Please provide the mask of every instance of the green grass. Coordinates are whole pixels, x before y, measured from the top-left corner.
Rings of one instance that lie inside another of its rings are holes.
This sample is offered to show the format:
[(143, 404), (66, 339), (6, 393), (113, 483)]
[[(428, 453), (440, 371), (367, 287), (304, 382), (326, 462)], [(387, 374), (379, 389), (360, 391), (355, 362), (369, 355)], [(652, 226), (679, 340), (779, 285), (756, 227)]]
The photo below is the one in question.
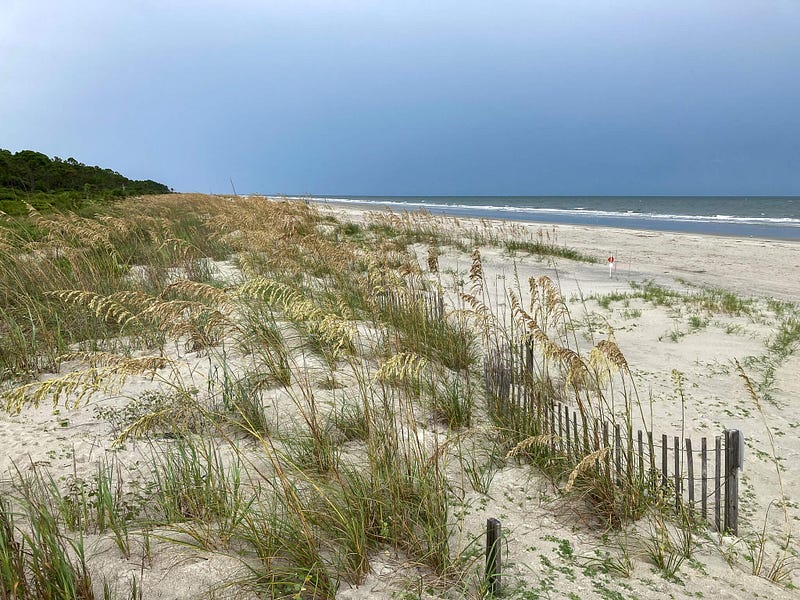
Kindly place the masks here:
[(207, 548), (227, 547), (236, 530), (246, 515), (252, 499), (246, 496), (242, 480), (242, 467), (238, 456), (226, 457), (218, 446), (209, 441), (187, 438), (165, 446), (154, 447), (152, 452), (154, 489), (150, 519), (154, 522), (168, 525), (178, 532), (189, 535), (200, 547)]
[(62, 600), (66, 598), (84, 600), (94, 600), (91, 577), (88, 571), (82, 536), (72, 540), (63, 534), (47, 501), (37, 496), (28, 488), (21, 500), (23, 516), (27, 525), (23, 530), (16, 524), (10, 505), (0, 498), (0, 598), (20, 599)]
[(574, 249), (550, 243), (544, 243), (540, 241), (521, 241), (511, 240), (504, 243), (505, 250), (510, 253), (523, 252), (543, 258), (544, 257), (557, 257), (580, 262), (593, 263), (597, 263), (600, 261), (595, 257), (584, 254)]
[[(682, 292), (657, 284), (652, 281), (640, 282), (630, 282), (631, 292), (614, 292), (602, 295), (591, 296), (603, 309), (610, 310), (612, 302), (629, 301), (633, 299), (640, 299), (655, 306), (661, 306), (669, 308), (678, 305), (685, 305), (712, 315), (718, 314), (734, 316), (744, 315), (753, 316), (755, 309), (755, 300), (742, 298), (731, 292), (717, 288), (705, 288), (695, 292)], [(694, 315), (690, 318), (698, 323), (697, 328), (701, 327), (702, 316)]]
[(477, 362), (476, 336), (463, 320), (440, 318), (429, 315), (423, 303), (418, 300), (414, 300), (408, 303), (398, 306), (388, 302), (381, 310), (379, 317), (394, 329), (395, 335), (390, 338), (397, 352), (408, 352), (422, 356), (445, 367), (454, 371), (466, 371)]

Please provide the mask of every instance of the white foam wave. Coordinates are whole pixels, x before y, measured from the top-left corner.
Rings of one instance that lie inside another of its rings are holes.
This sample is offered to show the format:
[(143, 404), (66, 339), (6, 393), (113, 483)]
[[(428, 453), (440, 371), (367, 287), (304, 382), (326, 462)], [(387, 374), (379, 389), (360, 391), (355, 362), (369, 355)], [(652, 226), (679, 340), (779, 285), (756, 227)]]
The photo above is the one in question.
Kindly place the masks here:
[(504, 205), (479, 205), (417, 201), (381, 200), (369, 200), (346, 198), (311, 198), (315, 201), (369, 206), (374, 205), (396, 207), (403, 209), (432, 209), (445, 211), (452, 210), (473, 212), (477, 216), (488, 216), (492, 213), (527, 215), (553, 215), (607, 218), (627, 220), (643, 220), (712, 223), (722, 223), (750, 225), (777, 225), (789, 227), (800, 227), (800, 219), (788, 217), (764, 217), (725, 215), (694, 215), (659, 213), (644, 213), (631, 210), (624, 211), (610, 211), (591, 209), (581, 207), (570, 209), (531, 207), (516, 207)]

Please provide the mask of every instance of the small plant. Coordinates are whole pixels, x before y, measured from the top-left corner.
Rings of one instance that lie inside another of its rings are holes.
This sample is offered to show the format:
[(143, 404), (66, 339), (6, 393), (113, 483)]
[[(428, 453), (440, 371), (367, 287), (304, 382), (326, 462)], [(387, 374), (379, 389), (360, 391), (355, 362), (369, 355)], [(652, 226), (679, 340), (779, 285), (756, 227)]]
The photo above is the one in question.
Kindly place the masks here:
[(304, 471), (309, 470), (321, 474), (329, 473), (335, 470), (339, 459), (339, 449), (335, 443), (333, 424), (332, 422), (326, 425), (318, 427), (315, 432), (310, 432), (300, 427), (290, 429), (282, 433), (280, 438), (284, 448), (283, 455), (288, 466)]
[(223, 365), (220, 369), (215, 369), (209, 380), (209, 395), (218, 397), (218, 407), (217, 416), (222, 422), (230, 424), (240, 430), (257, 439), (270, 434), (271, 428), (271, 423), (262, 403), (260, 392), (262, 387), (268, 384), (268, 378), (263, 377), (260, 372), (246, 372), (240, 376), (234, 375), (227, 366)]
[(708, 324), (708, 320), (704, 319), (697, 315), (692, 315), (689, 319), (689, 326), (691, 330), (696, 331), (700, 329), (705, 328)]
[(649, 521), (650, 529), (648, 538), (643, 542), (645, 554), (659, 570), (664, 578), (670, 580), (676, 580), (678, 571), (686, 558), (685, 550), (676, 546), (661, 515), (653, 514)]
[(630, 553), (627, 542), (622, 542), (611, 551), (603, 549), (595, 549), (593, 556), (583, 556), (579, 558), (580, 563), (584, 570), (585, 574), (591, 577), (596, 573), (608, 573), (626, 578), (632, 575), (635, 565)]
[(345, 441), (358, 440), (366, 441), (369, 434), (369, 425), (362, 405), (356, 404), (343, 404), (333, 416), (333, 422), (336, 428)]
[(171, 437), (202, 431), (205, 426), (205, 418), (197, 403), (195, 396), (196, 392), (186, 392), (175, 389), (168, 391), (146, 391), (131, 400), (123, 407), (117, 407), (97, 405), (93, 409), (96, 418), (108, 421), (111, 426), (113, 435), (120, 439), (128, 437), (163, 436), (167, 435)]
[[(472, 389), (470, 385), (469, 373), (462, 377), (445, 376), (441, 378), (436, 378), (429, 386), (429, 403), (435, 418), (446, 424), (449, 428), (454, 429), (472, 426), (473, 406)], [(441, 386), (436, 380), (438, 379), (443, 379)]]
[(34, 489), (23, 485), (23, 512), (28, 525), (23, 531), (17, 527), (7, 503), (0, 499), (0, 597), (13, 599), (22, 598), (34, 598), (44, 600), (62, 600), (66, 598), (81, 600), (94, 600), (94, 593), (86, 563), (82, 537), (74, 540), (63, 535), (47, 502), (38, 497)]
[(193, 538), (202, 547), (208, 549), (226, 547), (254, 501), (256, 496), (246, 497), (242, 485), (240, 460), (235, 456), (228, 460), (211, 441), (194, 441), (189, 437), (168, 446), (153, 449), (153, 463), (152, 472), (154, 480), (153, 501), (151, 518)]

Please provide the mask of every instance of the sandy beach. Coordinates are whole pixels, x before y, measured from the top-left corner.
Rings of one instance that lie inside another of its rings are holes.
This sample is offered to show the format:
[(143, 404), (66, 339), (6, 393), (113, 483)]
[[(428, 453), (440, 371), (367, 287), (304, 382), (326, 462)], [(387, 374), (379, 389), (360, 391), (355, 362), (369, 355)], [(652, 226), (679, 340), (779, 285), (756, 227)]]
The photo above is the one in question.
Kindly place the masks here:
[[(669, 578), (654, 564), (646, 548), (653, 535), (645, 519), (612, 531), (591, 525), (578, 505), (528, 464), (507, 460), (493, 466), (487, 491), (477, 491), (448, 471), (458, 502), (451, 512), (451, 551), (473, 557), (472, 572), (482, 569), (482, 531), (488, 517), (501, 519), (504, 538), (504, 597), (513, 598), (794, 598), (797, 594), (797, 529), (800, 518), (800, 437), (800, 365), (797, 300), (800, 296), (800, 243), (561, 225), (557, 226), (441, 217), (396, 215), (396, 228), (426, 226), (464, 239), (464, 247), (439, 244), (436, 274), (426, 265), (430, 244), (415, 240), (404, 251), (422, 277), (442, 285), (448, 315), (464, 308), (458, 293), (468, 289), (473, 258), (468, 246), (477, 238), (497, 241), (478, 246), (487, 298), (497, 315), (506, 319), (512, 312), (507, 289), (517, 290), (523, 305), (530, 305), (529, 279), (546, 276), (558, 284), (569, 311), (578, 352), (586, 354), (610, 333), (623, 354), (654, 430), (697, 440), (736, 428), (745, 434), (744, 468), (741, 475), (739, 536), (723, 535), (702, 524), (694, 532), (692, 553)], [(213, 396), (210, 380), (221, 372), (250, 373), (257, 367), (257, 354), (223, 337), (198, 350), (178, 336), (164, 345), (161, 355), (171, 363), (152, 372), (127, 376), (118, 388), (99, 390), (75, 409), (42, 401), (38, 408), (24, 406), (19, 414), (0, 413), (0, 476), (3, 492), (11, 494), (12, 480), (37, 468), (49, 470), (60, 484), (76, 478), (90, 480), (102, 461), (114, 460), (124, 481), (147, 480), (154, 460), (152, 443), (135, 439), (113, 446), (120, 426), (113, 418), (150, 391), (195, 390), (197, 397)], [(201, 547), (183, 527), (152, 526), (145, 559), (139, 537), (126, 557), (109, 533), (85, 533), (87, 562), (96, 582), (106, 579), (119, 598), (127, 598), (132, 577), (145, 589), (143, 597), (161, 599), (247, 597), (251, 593), (223, 585), (242, 569), (237, 543)], [(357, 393), (359, 383), (343, 363), (332, 369), (320, 356), (289, 344), (290, 362), (299, 373), (289, 386), (272, 385), (257, 389), (258, 398), (274, 432), (302, 424), (303, 411), (297, 400), (312, 394), (318, 403), (334, 410)], [(403, 551), (386, 544), (370, 555), (368, 571), (361, 582), (338, 581), (337, 599), (462, 597), (465, 588), (452, 588)], [(320, 213), (370, 232), (370, 225), (390, 223), (384, 212), (324, 204)], [(250, 278), (234, 256), (205, 263), (218, 289), (232, 289)], [(570, 248), (596, 263), (509, 249), (502, 241), (546, 241), (549, 246)], [(455, 437), (483, 448), (492, 436), (482, 408), (471, 425)], [(264, 441), (235, 439), (253, 474), (266, 460)], [(446, 426), (419, 413), (417, 434), (442, 442), (450, 438)], [(61, 372), (41, 374), (42, 381), (81, 370), (87, 363), (78, 358), (61, 364)], [(780, 555), (788, 556), (780, 584), (765, 576)], [(752, 383), (760, 403), (753, 400), (736, 365), (737, 360)], [(342, 453), (360, 457), (361, 449), (346, 441)], [(153, 354), (144, 348), (130, 348), (132, 358)], [(244, 231), (255, 223), (228, 230), (245, 239)], [(623, 562), (631, 567), (621, 574), (611, 566)], [(472, 583), (467, 595), (479, 598), (481, 591)], [(273, 236), (275, 223), (261, 225)], [(762, 549), (764, 566), (755, 574)], [(353, 326), (360, 332), (369, 330), (364, 323)], [(390, 240), (377, 238), (376, 247)]]

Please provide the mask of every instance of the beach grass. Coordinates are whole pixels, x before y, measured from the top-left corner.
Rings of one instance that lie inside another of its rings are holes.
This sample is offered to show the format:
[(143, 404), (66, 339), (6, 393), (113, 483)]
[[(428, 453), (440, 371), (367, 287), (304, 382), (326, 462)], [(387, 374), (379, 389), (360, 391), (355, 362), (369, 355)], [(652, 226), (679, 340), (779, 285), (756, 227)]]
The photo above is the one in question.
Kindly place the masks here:
[[(332, 598), (343, 585), (361, 585), (387, 553), (417, 571), (433, 590), (481, 596), (485, 581), (474, 575), (482, 531), (467, 524), (468, 497), (473, 491), (489, 502), (497, 472), (510, 463), (522, 465), (548, 480), (550, 492), (573, 503), (582, 527), (620, 530), (645, 517), (653, 524), (642, 545), (651, 562), (671, 580), (691, 554), (691, 524), (665, 509), (665, 492), (646, 476), (612, 467), (609, 447), (598, 439), (569, 453), (533, 413), (509, 411), (499, 382), (512, 348), (530, 348), (525, 369), (514, 370), (515, 381), (535, 403), (570, 402), (589, 420), (606, 420), (632, 440), (636, 429), (652, 427), (628, 362), (612, 336), (588, 348), (579, 343), (569, 307), (555, 280), (541, 275), (498, 295), (484, 278), (480, 246), (556, 260), (594, 262), (593, 258), (559, 245), (555, 231), (534, 235), (469, 222), (458, 228), (429, 215), (382, 215), (366, 224), (343, 222), (302, 201), (173, 195), (123, 201), (89, 216), (33, 214), (0, 238), (0, 292), (7, 300), (0, 311), (0, 375), (6, 407), (14, 413), (48, 400), (60, 407), (77, 407), (109, 393), (114, 404), (97, 401), (92, 412), (105, 425), (106, 447), (145, 446), (148, 467), (135, 476), (115, 458), (98, 462), (91, 479), (34, 468), (0, 504), (0, 596), (93, 598), (101, 583), (86, 564), (83, 535), (109, 536), (123, 560), (144, 564), (152, 534), (167, 544), (236, 557), (240, 567), (225, 587), (267, 597)], [(597, 298), (601, 306), (633, 297), (663, 307), (682, 300), (710, 314), (749, 315), (753, 304), (723, 290), (703, 290), (686, 295), (647, 281), (624, 293)], [(437, 260), (445, 246), (471, 264), (468, 282), (444, 289)], [(789, 357), (800, 337), (793, 311), (783, 307), (785, 319), (770, 348), (775, 357)], [(609, 570), (632, 571), (629, 546), (618, 559), (603, 561)], [(131, 597), (147, 597), (147, 580), (129, 579)], [(142, 385), (128, 398), (124, 382), (137, 377)], [(417, 251), (427, 253), (427, 270), (417, 260)], [(503, 317), (494, 309), (501, 302), (511, 307)]]

